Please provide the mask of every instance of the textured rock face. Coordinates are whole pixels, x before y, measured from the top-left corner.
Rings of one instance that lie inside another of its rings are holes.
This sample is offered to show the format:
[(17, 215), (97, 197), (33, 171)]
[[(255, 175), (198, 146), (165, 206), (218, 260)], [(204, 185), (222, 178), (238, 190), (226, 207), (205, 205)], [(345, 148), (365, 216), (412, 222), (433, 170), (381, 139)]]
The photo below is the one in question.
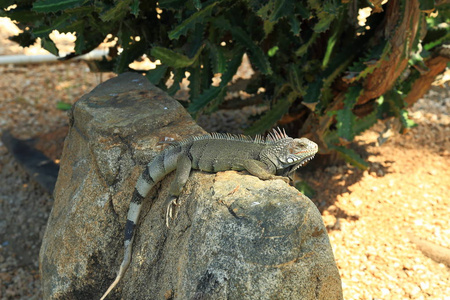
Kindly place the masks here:
[[(193, 188), (191, 196), (186, 199), (186, 210), (179, 217), (168, 242), (183, 242), (178, 246), (167, 248), (167, 257), (178, 257), (176, 263), (168, 260), (165, 271), (170, 277), (171, 285), (169, 285), (177, 299), (341, 299), (341, 286), (339, 274), (335, 264), (328, 237), (318, 210), (311, 201), (281, 180), (264, 181), (252, 176), (229, 171), (211, 175), (196, 174), (190, 184)], [(148, 286), (142, 296), (151, 293), (158, 285)], [(182, 271), (177, 275), (177, 269)]]
[[(255, 177), (232, 171), (210, 174), (194, 171), (180, 197), (183, 202), (178, 217), (168, 230), (164, 224), (163, 206), (173, 174), (169, 175), (150, 194), (144, 204), (134, 243), (132, 261), (125, 277), (107, 299), (342, 299), (341, 283), (328, 238), (318, 210), (307, 198), (281, 180), (262, 181)], [(72, 122), (61, 161), (61, 168), (54, 194), (55, 202), (44, 238), (40, 254), (41, 275), (45, 299), (98, 299), (113, 280), (123, 257), (123, 232), (128, 206), (135, 183), (145, 164), (163, 148), (159, 143), (167, 136), (178, 140), (203, 133), (181, 106), (139, 75), (124, 74), (105, 83), (78, 101), (72, 112)]]

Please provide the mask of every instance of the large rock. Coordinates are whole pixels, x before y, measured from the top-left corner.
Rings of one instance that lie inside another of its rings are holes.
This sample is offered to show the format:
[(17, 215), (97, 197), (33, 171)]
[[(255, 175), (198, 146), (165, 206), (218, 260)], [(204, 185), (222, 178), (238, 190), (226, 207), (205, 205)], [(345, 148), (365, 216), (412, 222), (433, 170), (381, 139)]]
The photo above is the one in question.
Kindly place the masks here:
[[(173, 175), (169, 175), (152, 191), (144, 204), (134, 243), (132, 261), (125, 277), (107, 299), (342, 299), (341, 283), (327, 234), (318, 211), (311, 201), (281, 180), (261, 181), (256, 177), (232, 171), (210, 174), (194, 171), (180, 198), (183, 202), (178, 217), (167, 230), (164, 223), (163, 204)], [(135, 183), (145, 164), (162, 149), (159, 143), (169, 137), (177, 140), (203, 132), (178, 103), (150, 84), (140, 75), (124, 74), (103, 84), (77, 102), (73, 109), (71, 127), (65, 143), (60, 172), (54, 194), (55, 202), (41, 248), (40, 259), (44, 299), (98, 299), (113, 280), (123, 257), (123, 232), (128, 206)]]

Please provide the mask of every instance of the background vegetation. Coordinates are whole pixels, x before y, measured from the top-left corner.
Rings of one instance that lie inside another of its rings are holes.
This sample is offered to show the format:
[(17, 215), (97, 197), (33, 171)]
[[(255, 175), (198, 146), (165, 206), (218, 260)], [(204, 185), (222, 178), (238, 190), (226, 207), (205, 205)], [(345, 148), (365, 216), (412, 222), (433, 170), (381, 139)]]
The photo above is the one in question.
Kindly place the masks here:
[[(184, 104), (193, 116), (223, 108), (263, 105), (269, 107), (244, 130), (249, 134), (262, 133), (276, 124), (282, 124), (292, 136), (306, 135), (319, 142), (323, 152), (337, 151), (347, 160), (361, 168), (366, 168), (367, 164), (348, 145), (359, 134), (376, 123), (378, 119), (395, 118), (399, 121), (401, 132), (414, 125), (405, 109), (425, 93), (436, 76), (444, 71), (449, 61), (450, 19), (450, 1), (412, 0), (351, 0), (305, 0), (301, 1), (285, 0), (260, 1), (256, 0), (226, 1), (174, 0), (147, 1), (133, 0), (114, 1), (82, 0), (26, 0), (22, 1), (0, 0), (0, 15), (17, 21), (23, 32), (11, 38), (25, 48), (40, 38), (43, 47), (58, 56), (58, 49), (48, 35), (54, 30), (77, 33), (75, 52), (66, 58), (89, 52), (110, 36), (117, 39), (117, 45), (109, 49), (112, 60), (98, 62), (96, 68), (121, 73), (129, 70), (129, 64), (145, 55), (162, 63), (156, 69), (146, 72), (149, 80), (173, 96), (178, 90), (181, 82), (189, 71), (189, 101)], [(223, 101), (244, 53), (248, 53), (255, 75), (243, 87), (251, 97), (237, 101)], [(211, 78), (220, 73), (220, 84), (212, 85)], [(369, 12), (365, 20), (361, 20), (361, 8)], [(165, 83), (172, 76), (175, 83), (168, 88)]]

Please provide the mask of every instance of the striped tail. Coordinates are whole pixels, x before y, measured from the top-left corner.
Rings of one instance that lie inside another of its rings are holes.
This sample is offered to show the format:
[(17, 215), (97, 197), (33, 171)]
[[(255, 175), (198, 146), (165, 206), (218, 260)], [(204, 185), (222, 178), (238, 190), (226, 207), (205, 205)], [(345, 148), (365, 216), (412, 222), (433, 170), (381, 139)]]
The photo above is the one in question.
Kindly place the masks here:
[(107, 296), (119, 282), (124, 275), (131, 261), (132, 246), (134, 238), (134, 229), (138, 221), (143, 200), (148, 194), (154, 185), (165, 177), (169, 173), (175, 170), (179, 155), (182, 151), (181, 144), (173, 147), (169, 148), (158, 155), (148, 164), (143, 172), (140, 176), (136, 184), (129, 207), (125, 228), (124, 247), (124, 257), (117, 275), (114, 281), (103, 295), (100, 300), (104, 300)]
[[(104, 300), (109, 293), (110, 293), (123, 277), (131, 261), (132, 245), (134, 238), (134, 229), (138, 220), (140, 212), (142, 205), (142, 201), (154, 185), (154, 182), (151, 183), (144, 180), (142, 174), (138, 181), (131, 200), (130, 204), (126, 223), (125, 227), (124, 248), (124, 257), (121, 264), (117, 275), (113, 283), (109, 286), (108, 290), (104, 293), (100, 300)], [(148, 167), (146, 167), (144, 173), (148, 171)]]

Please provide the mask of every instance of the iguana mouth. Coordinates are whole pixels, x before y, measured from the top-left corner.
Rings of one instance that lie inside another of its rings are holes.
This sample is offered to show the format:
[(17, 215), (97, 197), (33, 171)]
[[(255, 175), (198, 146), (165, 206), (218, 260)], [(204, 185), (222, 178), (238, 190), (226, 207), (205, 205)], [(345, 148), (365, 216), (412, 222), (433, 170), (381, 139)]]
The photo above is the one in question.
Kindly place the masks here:
[(311, 156), (304, 158), (300, 163), (296, 164), (293, 170), (293, 171), (302, 166), (309, 161), (313, 159), (315, 155), (311, 155)]
[(286, 169), (288, 169), (286, 173), (284, 174), (291, 174), (300, 167), (306, 164), (306, 163), (314, 158), (315, 154), (309, 156), (304, 158), (300, 161), (285, 168)]

